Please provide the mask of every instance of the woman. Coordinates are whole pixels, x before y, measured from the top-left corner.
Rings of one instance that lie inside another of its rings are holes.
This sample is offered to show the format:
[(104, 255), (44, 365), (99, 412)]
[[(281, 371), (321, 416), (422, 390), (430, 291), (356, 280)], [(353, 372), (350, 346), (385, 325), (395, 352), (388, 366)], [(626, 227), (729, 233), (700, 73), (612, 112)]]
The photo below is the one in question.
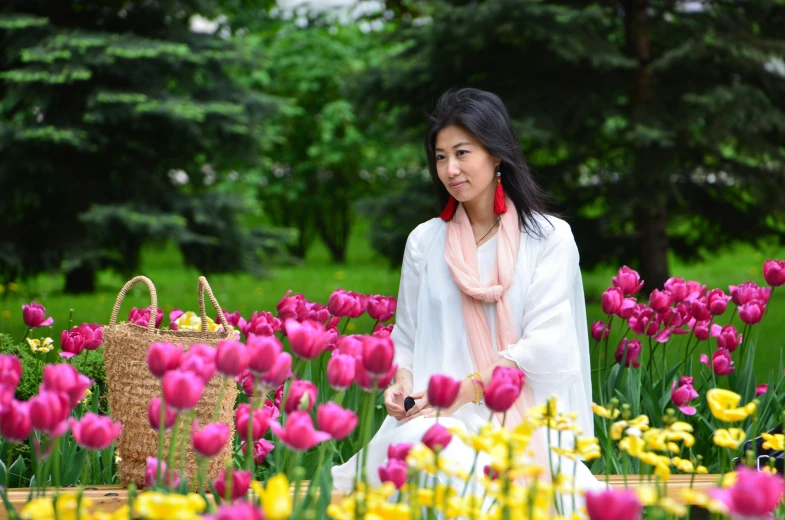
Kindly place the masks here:
[[(470, 375), (488, 385), (495, 366), (518, 367), (525, 371), (526, 383), (521, 397), (508, 414), (508, 426), (516, 424), (527, 406), (541, 403), (555, 394), (560, 412), (577, 412), (584, 436), (592, 436), (591, 387), (587, 329), (578, 251), (569, 226), (560, 219), (545, 215), (545, 194), (536, 186), (526, 165), (509, 113), (497, 95), (473, 89), (446, 92), (432, 114), (425, 144), (431, 174), (445, 205), (441, 215), (418, 226), (409, 236), (404, 254), (395, 326), (392, 333), (398, 368), (393, 384), (384, 391), (384, 402), (389, 415), (368, 446), (368, 475), (373, 483), (378, 483), (378, 467), (384, 464), (389, 444), (416, 443), (436, 420), (436, 410), (429, 405), (425, 391), (432, 374), (445, 374), (462, 380), (459, 396), (451, 409), (441, 412), (440, 423), (447, 426), (460, 425), (476, 433), (492, 415), (482, 403), (476, 403), (475, 384)], [(442, 454), (470, 467), (475, 453), (455, 436)], [(343, 490), (351, 489), (357, 460), (333, 468), (334, 486)], [(579, 461), (576, 484), (583, 489), (598, 484), (586, 467)], [(408, 412), (404, 408), (404, 399), (411, 395), (417, 402)], [(572, 474), (571, 464), (564, 473)]]

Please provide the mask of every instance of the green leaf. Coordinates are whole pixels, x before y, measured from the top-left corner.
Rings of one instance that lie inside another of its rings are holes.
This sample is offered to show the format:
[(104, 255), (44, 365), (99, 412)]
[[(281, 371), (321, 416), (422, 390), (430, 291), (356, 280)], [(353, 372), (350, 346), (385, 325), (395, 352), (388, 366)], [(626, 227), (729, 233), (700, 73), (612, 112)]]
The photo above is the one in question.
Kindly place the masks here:
[(80, 449), (74, 456), (66, 471), (63, 482), (64, 485), (73, 484), (77, 484), (77, 480), (81, 475), (87, 460), (88, 450), (84, 449)]
[(0, 486), (5, 486), (6, 477), (7, 471), (5, 463), (1, 460), (0, 461)]
[(22, 487), (22, 478), (25, 474), (26, 470), (26, 465), (22, 456), (20, 455), (8, 470), (9, 478), (9, 488), (18, 487)]

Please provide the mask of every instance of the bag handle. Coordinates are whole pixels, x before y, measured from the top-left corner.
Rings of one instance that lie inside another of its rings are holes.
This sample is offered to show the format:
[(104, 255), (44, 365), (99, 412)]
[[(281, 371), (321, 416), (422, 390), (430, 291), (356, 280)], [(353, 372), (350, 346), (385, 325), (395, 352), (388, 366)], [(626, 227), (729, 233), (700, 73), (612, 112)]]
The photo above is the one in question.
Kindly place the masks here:
[(218, 302), (213, 293), (207, 280), (204, 276), (200, 276), (198, 280), (198, 298), (201, 316), (202, 326), (202, 331), (207, 331), (207, 318), (204, 297), (204, 293), (206, 292), (213, 306), (217, 312), (219, 320), (225, 332), (230, 332), (230, 327)]
[(144, 276), (136, 276), (125, 284), (119, 293), (112, 311), (109, 326), (114, 326), (116, 323), (121, 304), (128, 291), (135, 285), (141, 282), (148, 286), (151, 296), (151, 307), (150, 320), (148, 326), (149, 331), (154, 329), (158, 310), (158, 302), (157, 293), (154, 285), (150, 279)]

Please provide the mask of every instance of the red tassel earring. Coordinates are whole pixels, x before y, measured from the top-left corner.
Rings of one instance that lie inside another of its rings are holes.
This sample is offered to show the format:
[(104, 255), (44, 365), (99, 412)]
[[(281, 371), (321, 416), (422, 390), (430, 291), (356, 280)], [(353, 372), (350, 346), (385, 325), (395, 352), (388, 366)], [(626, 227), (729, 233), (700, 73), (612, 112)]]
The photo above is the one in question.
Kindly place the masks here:
[(495, 190), (494, 203), (494, 214), (502, 214), (507, 212), (507, 208), (505, 200), (505, 196), (502, 184), (501, 183), (501, 173), (500, 168), (496, 173), (496, 180), (497, 182)]
[(445, 221), (451, 221), (457, 209), (457, 200), (451, 195), (447, 204), (441, 213), (440, 218)]

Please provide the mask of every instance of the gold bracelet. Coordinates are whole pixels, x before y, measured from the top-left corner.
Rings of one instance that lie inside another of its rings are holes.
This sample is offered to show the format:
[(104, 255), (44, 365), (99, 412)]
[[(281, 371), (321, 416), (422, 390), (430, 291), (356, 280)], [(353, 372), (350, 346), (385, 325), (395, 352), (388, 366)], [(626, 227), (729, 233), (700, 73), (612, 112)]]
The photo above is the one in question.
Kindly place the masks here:
[(472, 380), (475, 388), (475, 398), (473, 402), (475, 404), (480, 404), (483, 402), (484, 394), (484, 386), (480, 374), (475, 372), (467, 376), (468, 379)]

